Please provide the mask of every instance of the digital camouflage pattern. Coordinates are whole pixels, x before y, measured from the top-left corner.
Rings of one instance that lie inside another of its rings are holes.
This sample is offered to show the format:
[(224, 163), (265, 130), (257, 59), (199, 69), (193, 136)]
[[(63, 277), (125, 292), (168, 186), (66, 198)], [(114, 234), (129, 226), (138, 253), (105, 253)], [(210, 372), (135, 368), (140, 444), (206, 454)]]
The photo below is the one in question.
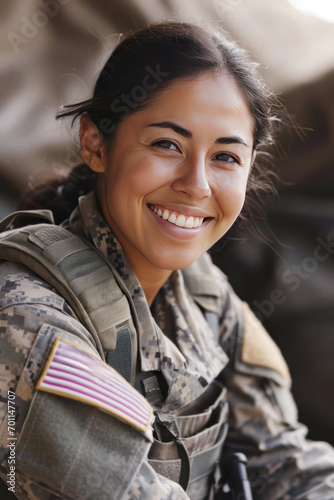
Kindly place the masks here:
[[(295, 406), (289, 390), (286, 366), (278, 353), (263, 336), (267, 351), (267, 362), (263, 364), (243, 340), (242, 329), (237, 326), (244, 320), (244, 334), (260, 343), (262, 333), (250, 312), (243, 308), (244, 319), (240, 316), (241, 306), (223, 274), (209, 263), (210, 270), (207, 303), (215, 305), (220, 319), (220, 338), (219, 343), (196, 302), (196, 293), (189, 293), (187, 273), (174, 272), (159, 292), (150, 311), (141, 287), (122, 249), (98, 210), (94, 195), (83, 198), (66, 226), (73, 232), (85, 237), (104, 253), (114, 265), (131, 295), (138, 321), (141, 370), (137, 378), (138, 388), (146, 390), (153, 409), (175, 414), (181, 424), (181, 433), (190, 454), (218, 439), (218, 429), (214, 429), (210, 417), (217, 412), (220, 427), (227, 419), (230, 425), (223, 452), (240, 451), (248, 456), (249, 474), (255, 500), (334, 500), (334, 451), (328, 444), (308, 442), (305, 438), (306, 430), (297, 420)], [(202, 500), (210, 498), (207, 478), (190, 484), (186, 492), (175, 482), (157, 473), (151, 466), (154, 461), (154, 448), (137, 432), (110, 416), (77, 402), (46, 394), (42, 395), (34, 388), (56, 337), (70, 340), (95, 352), (94, 341), (67, 304), (50, 286), (23, 266), (6, 262), (0, 265), (0, 390), (0, 468), (2, 477), (6, 482), (7, 464), (7, 389), (16, 392), (17, 471), (16, 480), (16, 497), (21, 499), (96, 498), (102, 499), (151, 500), (181, 499)], [(39, 453), (44, 454), (45, 469), (38, 461)], [(211, 387), (219, 387), (213, 398)], [(208, 266), (208, 258), (204, 256), (203, 265)], [(200, 297), (205, 310), (206, 298)], [(203, 286), (206, 277), (202, 271)]]

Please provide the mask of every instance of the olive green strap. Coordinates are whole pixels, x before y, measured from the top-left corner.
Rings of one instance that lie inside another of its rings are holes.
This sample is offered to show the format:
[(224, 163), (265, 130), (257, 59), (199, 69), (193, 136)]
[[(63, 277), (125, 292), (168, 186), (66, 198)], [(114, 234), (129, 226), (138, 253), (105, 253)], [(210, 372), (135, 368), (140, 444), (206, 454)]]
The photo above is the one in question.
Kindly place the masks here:
[[(164, 457), (159, 459), (149, 458), (149, 462), (158, 473), (165, 475), (171, 479), (179, 482), (184, 488), (188, 484), (194, 483), (204, 477), (210, 476), (215, 470), (221, 459), (224, 444), (228, 430), (228, 424), (226, 421), (220, 430), (216, 443), (208, 448), (188, 457), (190, 465), (190, 474), (187, 478), (187, 467), (185, 467), (185, 458), (182, 454), (182, 449), (178, 446), (178, 452), (179, 458), (175, 459), (175, 452), (170, 446), (170, 442), (155, 441), (153, 445), (154, 449), (154, 457)], [(154, 426), (156, 428), (157, 419)], [(168, 418), (168, 413), (165, 417)], [(176, 439), (173, 440), (177, 443)]]
[(179, 482), (182, 488), (186, 491), (189, 483), (190, 477), (190, 458), (186, 447), (181, 437), (179, 427), (176, 418), (175, 414), (159, 412), (157, 412), (154, 427), (161, 425), (164, 427), (165, 431), (171, 435), (176, 444), (181, 462), (181, 468)]
[(0, 232), (4, 231), (19, 217), (31, 217), (46, 220), (52, 224), (54, 224), (54, 219), (52, 211), (48, 210), (27, 210), (25, 211), (17, 211), (10, 214), (4, 218), (0, 222)]
[(70, 305), (79, 319), (86, 327), (93, 337), (100, 355), (104, 357), (101, 341), (103, 337), (116, 338), (117, 327), (128, 320), (131, 316), (128, 300), (118, 285), (114, 270), (111, 265), (107, 265), (103, 258), (82, 239), (61, 227), (44, 224), (40, 224), (2, 233), (0, 239), (0, 258), (25, 265), (56, 289)]

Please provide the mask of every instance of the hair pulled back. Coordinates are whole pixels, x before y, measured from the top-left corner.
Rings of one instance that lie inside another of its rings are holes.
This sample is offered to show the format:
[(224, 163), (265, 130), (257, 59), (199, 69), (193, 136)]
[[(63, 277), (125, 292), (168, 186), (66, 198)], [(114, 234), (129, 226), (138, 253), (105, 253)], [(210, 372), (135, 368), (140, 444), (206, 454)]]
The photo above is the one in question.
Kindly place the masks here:
[[(274, 190), (271, 170), (261, 162), (261, 154), (273, 141), (274, 125), (278, 121), (274, 115), (276, 100), (263, 83), (256, 69), (257, 65), (249, 60), (245, 52), (221, 33), (208, 28), (203, 28), (195, 24), (171, 22), (160, 22), (123, 36), (105, 64), (97, 80), (92, 97), (76, 104), (64, 106), (58, 114), (57, 118), (73, 116), (73, 123), (81, 114), (86, 113), (98, 128), (104, 140), (112, 143), (118, 125), (123, 119), (148, 105), (154, 97), (176, 80), (191, 78), (208, 71), (232, 75), (245, 97), (254, 121), (254, 148), (258, 153), (249, 177), (246, 200), (241, 218), (252, 221), (262, 210), (259, 194)], [(64, 216), (64, 212), (57, 217), (57, 203), (70, 209), (75, 207), (79, 195), (94, 189), (95, 176), (90, 173), (86, 166), (78, 166), (70, 174), (70, 183), (75, 189), (67, 189), (53, 183), (56, 194), (52, 208), (58, 223)], [(61, 203), (60, 194), (66, 194), (67, 198)], [(29, 196), (26, 195), (24, 205), (28, 207)], [(48, 192), (48, 200), (53, 199)]]

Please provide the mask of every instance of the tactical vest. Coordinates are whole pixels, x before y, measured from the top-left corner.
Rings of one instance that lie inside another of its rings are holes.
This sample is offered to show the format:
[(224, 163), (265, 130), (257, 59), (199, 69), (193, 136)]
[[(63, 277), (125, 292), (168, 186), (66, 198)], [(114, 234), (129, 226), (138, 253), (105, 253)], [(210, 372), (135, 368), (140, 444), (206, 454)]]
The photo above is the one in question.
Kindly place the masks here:
[[(104, 254), (88, 242), (61, 227), (53, 225), (52, 213), (48, 211), (29, 211), (12, 214), (0, 222), (0, 231), (4, 231), (15, 218), (22, 215), (31, 215), (49, 220), (50, 224), (38, 224), (5, 231), (0, 236), (0, 259), (23, 264), (55, 288), (71, 307), (81, 323), (87, 328), (94, 340), (99, 355), (134, 386), (136, 382), (137, 352), (137, 321), (136, 312), (130, 295), (117, 272)], [(193, 500), (205, 498), (213, 481), (213, 475), (221, 456), (223, 444), (227, 433), (227, 417), (228, 409), (225, 390), (213, 382), (195, 402), (195, 414), (191, 404), (172, 414), (161, 413), (154, 406), (154, 386), (151, 391), (148, 382), (145, 395), (155, 410), (155, 439), (149, 454), (149, 462), (156, 472), (181, 484)], [(207, 289), (200, 282), (200, 276), (209, 273), (209, 263), (204, 259), (199, 267), (190, 268), (183, 271), (185, 281), (195, 300), (201, 308), (214, 332), (218, 333), (218, 298), (212, 293), (210, 281), (206, 281)]]

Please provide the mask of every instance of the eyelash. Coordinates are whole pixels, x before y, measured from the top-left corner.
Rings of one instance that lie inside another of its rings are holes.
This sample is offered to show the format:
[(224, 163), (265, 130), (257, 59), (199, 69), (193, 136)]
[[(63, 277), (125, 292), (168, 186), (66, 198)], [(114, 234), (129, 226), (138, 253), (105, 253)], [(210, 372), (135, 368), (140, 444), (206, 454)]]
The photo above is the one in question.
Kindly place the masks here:
[[(162, 144), (168, 144), (169, 146), (174, 145), (180, 153), (180, 149), (177, 144), (176, 145), (173, 141), (167, 140), (160, 140), (153, 143), (152, 142), (152, 146), (164, 151), (169, 150), (173, 151), (177, 151), (173, 149), (171, 150), (170, 147), (163, 147)], [(235, 163), (239, 165), (240, 165), (240, 160), (235, 156), (229, 153), (218, 153), (213, 157), (214, 159), (220, 156), (223, 156), (228, 158), (228, 160), (215, 160), (224, 163), (231, 163), (229, 164)]]
[[(152, 142), (152, 146), (157, 147), (158, 149), (166, 151), (166, 150), (170, 150), (170, 148), (161, 146), (162, 144), (166, 143), (170, 145), (172, 145), (176, 147), (178, 151), (180, 151), (179, 147), (172, 141), (168, 140), (160, 140), (153, 143)], [(174, 151), (176, 150), (171, 150)]]
[(218, 161), (222, 161), (224, 163), (235, 163), (239, 165), (240, 165), (240, 160), (238, 158), (231, 154), (227, 153), (219, 153), (214, 156), (216, 157), (220, 156), (224, 156), (230, 159), (226, 161), (222, 160), (218, 160)]

